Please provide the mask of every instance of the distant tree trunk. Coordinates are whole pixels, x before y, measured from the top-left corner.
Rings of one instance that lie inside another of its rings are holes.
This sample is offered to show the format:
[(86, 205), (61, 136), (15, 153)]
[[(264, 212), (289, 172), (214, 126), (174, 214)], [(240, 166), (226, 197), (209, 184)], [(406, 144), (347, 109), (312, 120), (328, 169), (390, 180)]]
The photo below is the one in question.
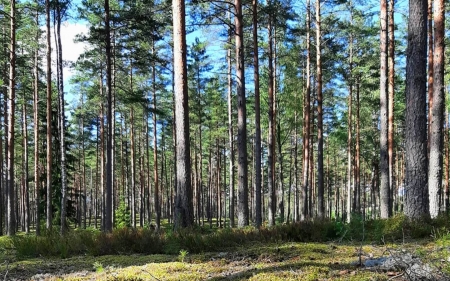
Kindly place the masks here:
[(390, 216), (389, 207), (390, 196), (389, 175), (388, 140), (388, 66), (388, 59), (387, 55), (388, 51), (387, 40), (388, 42), (387, 21), (387, 0), (381, 0), (380, 3), (381, 8), (380, 13), (381, 28), (380, 33), (380, 166), (381, 177), (380, 190), (381, 203), (380, 206), (381, 218), (387, 218)]
[[(103, 99), (100, 103), (99, 123), (100, 127), (100, 145), (99, 143), (100, 149), (100, 191), (101, 199), (98, 208), (100, 210), (101, 218), (101, 227), (102, 231), (105, 231), (105, 173), (105, 143), (104, 108), (104, 104)], [(100, 87), (100, 96), (104, 97), (103, 88), (104, 88), (103, 81), (103, 74), (101, 69), (99, 83)]]
[(261, 142), (260, 103), (259, 78), (259, 67), (258, 44), (258, 29), (257, 0), (252, 0), (253, 22), (253, 51), (254, 55), (253, 59), (254, 73), (255, 103), (255, 156), (254, 154), (255, 160), (255, 225), (258, 229), (262, 224), (262, 201), (261, 197), (262, 191), (262, 184), (261, 161)]
[[(427, 89), (428, 97), (428, 135), (430, 137), (431, 133), (432, 111), (433, 103), (433, 93), (434, 95), (433, 86), (433, 48), (434, 50), (433, 41), (433, 0), (427, 0), (427, 24), (428, 54), (427, 75), (428, 85)], [(428, 153), (428, 158), (430, 151), (430, 142), (431, 140), (428, 136), (427, 143)]]
[(443, 189), (444, 189), (443, 200), (444, 211), (447, 213), (449, 212), (449, 186), (450, 170), (449, 163), (450, 165), (450, 161), (449, 134), (449, 127), (448, 114), (448, 110), (446, 107), (444, 117), (444, 135), (445, 155), (444, 162), (445, 160), (444, 169), (444, 175), (445, 177)]
[(283, 223), (285, 222), (284, 197), (284, 179), (283, 160), (282, 147), (281, 132), (281, 128), (280, 123), (277, 123), (277, 132), (278, 160), (279, 164), (278, 169), (279, 172), (278, 177), (279, 182), (278, 183), (279, 188), (278, 189), (278, 208), (280, 215), (280, 222)]
[(275, 225), (276, 213), (276, 198), (275, 175), (275, 106), (274, 94), (273, 61), (273, 36), (272, 17), (269, 13), (268, 36), (268, 108), (268, 112), (269, 116), (268, 123), (268, 157), (267, 161), (268, 173), (268, 186), (269, 196), (268, 200), (269, 204), (268, 213), (268, 220), (269, 226)]
[(7, 172), (8, 170), (7, 178), (8, 182), (7, 189), (7, 236), (13, 236), (16, 232), (15, 202), (14, 175), (14, 152), (15, 132), (14, 128), (15, 116), (15, 90), (16, 84), (15, 80), (16, 76), (15, 74), (16, 64), (16, 35), (15, 0), (10, 0), (10, 55), (9, 81), (8, 104), (8, 122), (7, 143), (8, 147), (7, 156)]
[(348, 107), (348, 125), (347, 148), (347, 188), (346, 221), (350, 223), (351, 217), (351, 205), (352, 199), (351, 201), (352, 179), (352, 139), (352, 110), (353, 88), (352, 76), (353, 68), (353, 37), (354, 36), (350, 35), (350, 43), (349, 41), (350, 47), (349, 62), (350, 66), (349, 77), (349, 84)]
[(395, 106), (394, 108), (395, 86), (395, 38), (394, 31), (395, 33), (394, 24), (394, 8), (395, 0), (390, 0), (388, 8), (388, 152), (389, 174), (389, 184), (390, 190), (389, 211), (392, 216), (393, 212), (393, 206), (395, 185), (394, 172), (395, 161), (394, 157), (394, 114)]
[(66, 207), (67, 197), (67, 178), (66, 161), (65, 138), (65, 113), (64, 106), (65, 108), (64, 93), (63, 68), (62, 53), (61, 30), (62, 10), (61, 3), (58, 3), (56, 10), (56, 24), (57, 22), (56, 31), (56, 35), (57, 67), (57, 81), (58, 85), (59, 107), (60, 111), (59, 112), (60, 141), (60, 152), (61, 184), (61, 202), (60, 233), (63, 234), (65, 233), (67, 227), (66, 222), (66, 217), (67, 211)]
[(358, 76), (356, 83), (356, 127), (355, 150), (355, 181), (354, 185), (355, 191), (355, 209), (356, 213), (361, 214), (361, 183), (360, 179), (361, 175), (360, 158), (360, 79)]
[[(35, 51), (34, 64), (34, 81), (33, 112), (34, 134), (34, 177), (35, 199), (35, 223), (36, 221), (35, 230), (36, 236), (40, 236), (40, 207), (39, 209), (40, 201), (40, 196), (39, 187), (40, 183), (39, 162), (39, 148), (40, 144), (39, 133), (39, 127), (40, 125), (38, 113), (39, 113), (39, 105), (38, 107), (39, 99), (39, 50), (37, 47)], [(36, 10), (36, 24), (39, 25), (39, 14)], [(40, 41), (39, 40), (39, 30), (36, 35), (36, 42)]]
[[(161, 222), (161, 213), (159, 189), (158, 165), (158, 161), (157, 138), (157, 126), (156, 105), (157, 107), (156, 100), (156, 70), (154, 62), (152, 65), (152, 71), (153, 89), (152, 87), (153, 95), (153, 108), (156, 112), (153, 112), (153, 126), (154, 124), (153, 133), (154, 159), (154, 197), (155, 215), (156, 215), (155, 219), (156, 229), (159, 230)], [(152, 53), (155, 54), (154, 40), (152, 40)]]
[(247, 134), (246, 123), (247, 119), (246, 110), (245, 81), (244, 69), (245, 65), (244, 56), (244, 44), (243, 25), (242, 0), (235, 0), (235, 7), (236, 11), (235, 16), (235, 32), (236, 54), (236, 70), (237, 88), (238, 128), (238, 134), (237, 138), (238, 144), (238, 227), (241, 227), (249, 225), (248, 192), (247, 149)]
[(110, 13), (109, 0), (105, 0), (104, 4), (105, 16), (104, 20), (105, 28), (104, 32), (105, 40), (106, 70), (106, 85), (107, 107), (107, 129), (106, 152), (106, 175), (105, 200), (104, 210), (105, 215), (104, 220), (104, 232), (112, 232), (113, 226), (113, 152), (113, 140), (114, 136), (113, 131), (113, 106), (112, 83), (112, 73), (111, 69), (112, 65), (111, 42), (110, 27)]
[(408, 28), (408, 40), (406, 74), (406, 141), (405, 148), (406, 152), (405, 159), (406, 165), (405, 178), (406, 184), (405, 215), (411, 219), (419, 219), (428, 214), (428, 197), (427, 174), (428, 158), (427, 160), (426, 95), (426, 67), (427, 25), (426, 21), (427, 13), (427, 0), (410, 0)]
[(300, 212), (299, 208), (300, 202), (299, 204), (300, 198), (300, 192), (298, 186), (298, 108), (298, 94), (296, 90), (295, 92), (295, 102), (294, 125), (294, 186), (295, 190), (294, 195), (294, 216), (293, 220), (297, 222), (300, 218)]
[(49, 0), (46, 0), (45, 8), (46, 10), (46, 18), (47, 50), (46, 57), (47, 61), (46, 72), (47, 78), (46, 83), (47, 81), (47, 130), (46, 141), (47, 145), (46, 150), (47, 155), (46, 166), (47, 179), (46, 208), (46, 226), (49, 231), (52, 227), (52, 165), (52, 99), (51, 71), (51, 46), (50, 13), (50, 4)]
[(135, 165), (136, 159), (135, 154), (135, 147), (134, 126), (134, 109), (135, 108), (131, 107), (130, 114), (130, 154), (131, 160), (130, 158), (131, 178), (131, 213), (132, 227), (136, 229), (136, 170)]
[(24, 179), (23, 186), (23, 194), (22, 194), (24, 201), (24, 211), (23, 209), (24, 217), (23, 219), (25, 227), (25, 232), (28, 233), (30, 232), (30, 217), (29, 194), (29, 185), (28, 180), (29, 172), (28, 141), (28, 133), (27, 110), (27, 105), (25, 101), (22, 105), (22, 111), (23, 145), (23, 181)]
[[(235, 175), (234, 170), (234, 141), (233, 128), (232, 121), (233, 123), (232, 112), (232, 89), (231, 66), (231, 47), (227, 50), (227, 63), (228, 91), (227, 99), (228, 105), (228, 124), (229, 146), (229, 151), (230, 155), (229, 160), (229, 178), (230, 200), (229, 206), (230, 214), (230, 227), (235, 227), (235, 194), (234, 179)], [(229, 31), (229, 38), (228, 42), (231, 46), (231, 41), (232, 31), (230, 27)]]
[(443, 163), (443, 143), (444, 129), (443, 131), (445, 98), (444, 91), (444, 63), (445, 65), (444, 56), (445, 20), (445, 11), (444, 0), (435, 0), (434, 7), (434, 23), (435, 27), (434, 46), (433, 75), (433, 104), (430, 109), (431, 113), (430, 133), (429, 138), (430, 145), (429, 174), (428, 182), (429, 188), (430, 212), (431, 218), (436, 218), (440, 210), (440, 204), (439, 195), (442, 191)]
[(175, 100), (176, 155), (176, 198), (175, 207), (174, 228), (178, 229), (192, 226), (194, 223), (191, 182), (190, 149), (189, 124), (189, 113), (188, 100), (187, 77), (186, 46), (185, 11), (185, 5), (184, 0), (174, 0), (172, 4), (173, 12), (173, 27), (174, 49), (174, 68)]
[(318, 217), (322, 220), (325, 216), (324, 189), (324, 174), (323, 151), (323, 114), (322, 105), (323, 101), (322, 90), (322, 74), (321, 51), (321, 21), (320, 0), (316, 0), (316, 46), (317, 82), (317, 86), (316, 90), (317, 94), (317, 109), (318, 149), (317, 155), (318, 167), (318, 172), (317, 176), (318, 182)]
[(310, 101), (311, 90), (310, 85), (311, 77), (310, 70), (310, 33), (310, 0), (307, 0), (306, 11), (306, 86), (304, 104), (304, 112), (303, 129), (304, 133), (303, 142), (303, 183), (302, 194), (303, 206), (301, 214), (301, 221), (309, 218), (308, 190), (309, 188), (309, 154), (310, 126), (310, 107), (311, 99)]

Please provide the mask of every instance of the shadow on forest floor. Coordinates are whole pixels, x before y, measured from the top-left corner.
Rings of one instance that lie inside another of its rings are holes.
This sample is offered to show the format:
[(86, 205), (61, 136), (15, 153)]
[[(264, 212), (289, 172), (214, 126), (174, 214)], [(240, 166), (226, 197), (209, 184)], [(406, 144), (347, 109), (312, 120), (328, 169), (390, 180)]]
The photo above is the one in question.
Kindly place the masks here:
[(394, 276), (399, 275), (395, 280), (406, 280), (401, 271), (372, 270), (359, 266), (359, 262), (376, 257), (388, 256), (391, 251), (407, 251), (428, 260), (444, 270), (450, 269), (447, 261), (450, 255), (449, 248), (440, 246), (429, 240), (416, 240), (405, 243), (384, 245), (378, 245), (354, 243), (302, 243), (298, 242), (262, 243), (252, 243), (247, 245), (225, 249), (220, 252), (210, 252), (199, 254), (184, 253), (183, 257), (179, 255), (110, 255), (94, 257), (89, 255), (72, 257), (66, 259), (50, 258), (36, 258), (20, 260), (4, 256), (4, 263), (0, 265), (0, 279), (11, 280), (190, 280), (316, 280), (324, 279), (329, 280), (386, 280)]

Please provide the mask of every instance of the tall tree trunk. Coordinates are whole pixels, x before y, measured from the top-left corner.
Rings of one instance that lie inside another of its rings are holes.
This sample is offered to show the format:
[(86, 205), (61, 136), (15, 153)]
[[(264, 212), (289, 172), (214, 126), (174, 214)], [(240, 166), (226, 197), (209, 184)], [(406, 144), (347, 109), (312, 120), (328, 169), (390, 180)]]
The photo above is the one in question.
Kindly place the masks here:
[(276, 217), (276, 198), (275, 175), (275, 106), (274, 92), (273, 61), (273, 34), (272, 17), (269, 13), (268, 36), (268, 106), (268, 113), (269, 117), (268, 122), (268, 157), (267, 161), (268, 171), (268, 186), (269, 196), (268, 200), (269, 204), (268, 213), (268, 220), (269, 226), (274, 226)]
[[(230, 201), (229, 205), (230, 215), (229, 213), (230, 221), (230, 227), (235, 227), (235, 194), (234, 179), (235, 175), (234, 170), (234, 141), (233, 128), (232, 121), (233, 123), (232, 112), (232, 92), (231, 63), (231, 47), (227, 51), (227, 75), (228, 83), (227, 81), (228, 89), (227, 99), (228, 105), (228, 124), (229, 146), (229, 151), (230, 155), (229, 160), (229, 185)], [(231, 28), (228, 30), (229, 36), (228, 44), (231, 46), (232, 34), (232, 30)], [(259, 89), (256, 90), (259, 92)]]
[(353, 73), (352, 75), (353, 69), (353, 35), (350, 35), (350, 40), (349, 45), (350, 43), (349, 66), (349, 85), (348, 108), (348, 125), (347, 148), (347, 188), (346, 221), (350, 223), (351, 217), (351, 202), (352, 178), (351, 173), (352, 175), (352, 110), (353, 88)]
[(301, 220), (306, 220), (309, 216), (308, 192), (309, 186), (309, 152), (310, 144), (309, 146), (310, 134), (310, 105), (311, 101), (310, 98), (311, 92), (310, 83), (311, 79), (310, 68), (310, 59), (311, 61), (310, 54), (310, 0), (307, 0), (306, 13), (306, 86), (304, 104), (304, 112), (303, 129), (304, 133), (303, 142), (303, 185), (302, 192), (303, 208), (301, 214)]
[(318, 178), (318, 217), (322, 219), (325, 217), (324, 190), (324, 174), (323, 151), (323, 114), (322, 105), (323, 101), (322, 92), (322, 74), (321, 51), (321, 21), (320, 0), (316, 0), (316, 45), (317, 83), (316, 89), (317, 93), (317, 108), (318, 150), (317, 156), (318, 166), (318, 172), (317, 176)]
[(427, 156), (427, 130), (426, 125), (427, 121), (426, 112), (426, 58), (427, 36), (427, 0), (410, 0), (408, 31), (408, 42), (406, 72), (406, 143), (405, 147), (406, 153), (405, 157), (406, 167), (405, 176), (406, 186), (405, 215), (411, 219), (419, 219), (428, 214), (428, 197), (427, 174), (428, 161)]
[(24, 202), (24, 217), (23, 217), (25, 228), (25, 232), (28, 233), (30, 232), (30, 221), (29, 186), (28, 180), (29, 172), (29, 167), (28, 144), (28, 133), (27, 110), (27, 104), (25, 101), (22, 105), (22, 111), (23, 145), (23, 181), (24, 179), (23, 186), (23, 194), (22, 194)]
[(387, 21), (387, 17), (388, 13), (387, 8), (387, 0), (380, 0), (380, 20), (381, 24), (380, 37), (380, 165), (379, 165), (381, 174), (380, 191), (381, 202), (380, 206), (381, 218), (387, 218), (390, 216), (389, 207), (390, 196), (389, 175), (388, 143), (388, 68), (388, 56), (387, 58), (388, 49), (387, 40), (388, 42)]
[(283, 164), (282, 146), (281, 133), (281, 128), (280, 123), (277, 123), (277, 138), (278, 156), (277, 154), (279, 166), (278, 167), (279, 174), (278, 175), (278, 187), (279, 185), (278, 192), (278, 208), (280, 216), (280, 222), (283, 223), (285, 222), (284, 197), (284, 185)]
[(104, 228), (104, 232), (112, 232), (113, 226), (113, 154), (113, 140), (114, 136), (113, 131), (113, 105), (112, 82), (112, 70), (111, 72), (112, 64), (111, 39), (110, 30), (110, 13), (109, 0), (105, 0), (104, 5), (104, 10), (105, 16), (104, 20), (105, 28), (104, 33), (105, 39), (106, 71), (106, 85), (107, 107), (107, 128), (106, 151), (106, 173), (105, 202), (104, 209), (105, 207)]
[[(154, 197), (155, 215), (156, 215), (155, 219), (156, 229), (159, 230), (161, 222), (161, 213), (159, 189), (158, 165), (158, 161), (157, 138), (157, 127), (156, 104), (156, 71), (155, 62), (152, 65), (152, 74), (153, 86), (152, 90), (153, 94), (153, 108), (156, 112), (153, 112), (153, 135), (154, 157)], [(152, 41), (152, 53), (155, 55), (154, 39)]]
[(132, 222), (131, 223), (133, 228), (136, 228), (136, 174), (136, 170), (135, 165), (136, 161), (135, 152), (135, 148), (134, 125), (134, 109), (135, 108), (131, 107), (130, 114), (130, 154), (131, 160), (130, 158), (131, 180), (131, 218)]
[(63, 234), (65, 233), (67, 227), (66, 222), (66, 217), (67, 211), (66, 207), (67, 203), (67, 179), (66, 160), (65, 137), (65, 112), (64, 108), (65, 106), (64, 93), (63, 68), (62, 53), (61, 30), (62, 10), (61, 3), (58, 3), (56, 10), (56, 17), (57, 15), (56, 24), (57, 22), (56, 31), (56, 43), (57, 53), (57, 81), (58, 85), (59, 107), (60, 111), (59, 112), (60, 141), (60, 153), (61, 185), (61, 202), (60, 233)]
[[(431, 133), (432, 111), (433, 103), (433, 93), (434, 95), (433, 86), (433, 58), (434, 60), (433, 51), (434, 48), (433, 43), (433, 0), (427, 0), (427, 26), (428, 52), (427, 77), (428, 85), (427, 89), (428, 97), (428, 137)], [(429, 136), (427, 141), (428, 149), (428, 157), (430, 157), (429, 152), (430, 154), (430, 142), (431, 140)]]
[(47, 155), (46, 166), (47, 179), (46, 208), (46, 226), (49, 231), (52, 227), (52, 164), (52, 98), (51, 71), (51, 46), (50, 13), (50, 4), (49, 0), (46, 0), (46, 30), (47, 40), (46, 61), (47, 89), (47, 130), (46, 141), (47, 145), (46, 150)]
[[(39, 133), (39, 126), (40, 124), (38, 115), (39, 111), (39, 105), (38, 107), (39, 99), (39, 51), (37, 47), (35, 51), (34, 64), (34, 83), (33, 112), (34, 134), (34, 177), (35, 199), (35, 220), (36, 224), (35, 229), (36, 236), (40, 236), (40, 207), (39, 209), (40, 201), (40, 194), (39, 187), (40, 183), (39, 162), (39, 148), (40, 144)], [(39, 14), (36, 10), (36, 25), (40, 26), (39, 25)], [(40, 41), (39, 40), (39, 30), (36, 34), (36, 42)]]
[(388, 11), (388, 149), (389, 183), (390, 191), (389, 210), (389, 214), (392, 215), (393, 213), (394, 192), (395, 188), (394, 170), (395, 163), (394, 154), (394, 111), (395, 83), (395, 38), (394, 31), (395, 33), (394, 24), (394, 8), (395, 0), (389, 0)]
[[(100, 149), (100, 196), (101, 200), (100, 201), (99, 208), (101, 216), (101, 227), (102, 231), (105, 231), (105, 192), (105, 143), (104, 108), (104, 104), (103, 99), (100, 103), (100, 111), (99, 115), (100, 129), (100, 145), (99, 143)], [(103, 88), (104, 88), (103, 81), (103, 74), (100, 70), (100, 77), (99, 81), (100, 89), (100, 96), (104, 97)]]
[(356, 127), (355, 150), (355, 181), (354, 185), (355, 191), (355, 211), (359, 214), (361, 214), (361, 183), (360, 178), (361, 174), (360, 159), (360, 82), (360, 77), (358, 77), (356, 83)]
[(449, 136), (449, 131), (448, 110), (446, 107), (444, 117), (444, 134), (445, 156), (444, 173), (445, 177), (444, 184), (443, 190), (444, 188), (444, 193), (443, 204), (444, 210), (447, 214), (449, 211), (449, 198), (450, 200), (449, 191), (450, 167), (449, 168), (450, 163), (450, 157)]
[(245, 83), (244, 66), (245, 68), (244, 53), (243, 19), (242, 6), (242, 0), (235, 0), (235, 7), (236, 11), (235, 16), (235, 32), (236, 54), (236, 71), (237, 87), (238, 131), (237, 142), (238, 140), (238, 226), (241, 227), (249, 225), (248, 193), (248, 178), (247, 155), (247, 134), (246, 123), (247, 119), (246, 108)]
[(175, 109), (176, 145), (176, 198), (175, 207), (174, 228), (177, 229), (192, 226), (194, 222), (192, 198), (191, 175), (190, 154), (189, 117), (187, 78), (186, 45), (185, 10), (185, 5), (184, 0), (176, 0), (172, 2), (173, 14), (173, 28), (174, 50), (174, 61)]
[(300, 193), (298, 181), (298, 91), (295, 91), (295, 102), (294, 125), (294, 186), (295, 190), (294, 201), (294, 216), (293, 220), (296, 222), (299, 221), (300, 217), (300, 211), (299, 207), (300, 203)]
[(258, 29), (257, 0), (252, 0), (253, 22), (253, 51), (254, 55), (253, 59), (254, 73), (255, 103), (255, 150), (254, 154), (255, 160), (255, 225), (258, 229), (262, 224), (262, 202), (261, 198), (262, 194), (262, 184), (261, 161), (261, 123), (260, 102), (259, 79), (259, 67), (258, 44)]
[(430, 144), (429, 175), (428, 182), (429, 188), (430, 212), (431, 218), (436, 218), (440, 212), (439, 195), (442, 191), (443, 163), (443, 138), (444, 132), (443, 128), (445, 99), (444, 92), (444, 49), (445, 27), (445, 8), (443, 0), (435, 0), (434, 5), (434, 24), (435, 28), (434, 45), (433, 76), (434, 80), (433, 87), (433, 104), (430, 110), (431, 114), (430, 132), (429, 139)]
[(14, 149), (15, 133), (14, 129), (15, 115), (15, 83), (16, 74), (15, 76), (16, 60), (16, 35), (15, 0), (10, 0), (10, 55), (9, 81), (8, 104), (8, 124), (7, 143), (8, 147), (7, 156), (7, 172), (8, 170), (7, 179), (7, 222), (8, 220), (7, 229), (7, 236), (13, 236), (16, 232), (15, 202), (14, 181)]

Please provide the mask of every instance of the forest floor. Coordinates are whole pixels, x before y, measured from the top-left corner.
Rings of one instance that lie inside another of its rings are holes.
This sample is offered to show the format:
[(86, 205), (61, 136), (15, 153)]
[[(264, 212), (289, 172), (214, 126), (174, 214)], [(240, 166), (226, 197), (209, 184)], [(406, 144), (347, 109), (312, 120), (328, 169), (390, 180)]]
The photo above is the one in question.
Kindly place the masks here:
[[(210, 252), (199, 254), (192, 254), (182, 251), (177, 255), (141, 255), (77, 256), (64, 259), (48, 258), (18, 259), (12, 256), (0, 257), (0, 280), (155, 280), (265, 280), (450, 280), (450, 247), (434, 239), (403, 241), (391, 244), (373, 244), (353, 242), (307, 243), (288, 242), (272, 243), (252, 243), (217, 252)], [(381, 264), (391, 258), (391, 265)], [(393, 266), (392, 261), (399, 261)], [(414, 276), (414, 269), (419, 275)]]

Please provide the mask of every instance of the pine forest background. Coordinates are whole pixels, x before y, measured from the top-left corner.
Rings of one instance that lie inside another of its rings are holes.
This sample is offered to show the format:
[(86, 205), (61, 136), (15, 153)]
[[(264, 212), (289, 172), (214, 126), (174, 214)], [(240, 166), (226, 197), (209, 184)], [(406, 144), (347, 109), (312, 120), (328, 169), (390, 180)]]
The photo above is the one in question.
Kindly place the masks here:
[[(41, 233), (42, 229), (60, 226), (62, 233), (69, 227), (96, 228), (109, 231), (114, 227), (149, 227), (159, 229), (163, 221), (178, 227), (201, 225), (223, 227), (272, 225), (314, 219), (349, 221), (356, 215), (369, 219), (384, 218), (403, 213), (410, 218), (433, 217), (449, 210), (449, 148), (447, 55), (443, 47), (446, 40), (444, 0), (408, 1), (308, 0), (227, 1), (85, 0), (79, 2), (67, 0), (0, 0), (0, 234), (14, 235), (18, 231)], [(77, 22), (87, 28), (75, 38), (86, 47), (75, 62), (64, 61), (61, 54), (72, 51), (61, 38), (61, 25)], [(187, 60), (177, 66), (176, 54)], [(184, 79), (186, 88), (178, 88), (180, 79)], [(187, 41), (187, 49), (177, 48)]]

